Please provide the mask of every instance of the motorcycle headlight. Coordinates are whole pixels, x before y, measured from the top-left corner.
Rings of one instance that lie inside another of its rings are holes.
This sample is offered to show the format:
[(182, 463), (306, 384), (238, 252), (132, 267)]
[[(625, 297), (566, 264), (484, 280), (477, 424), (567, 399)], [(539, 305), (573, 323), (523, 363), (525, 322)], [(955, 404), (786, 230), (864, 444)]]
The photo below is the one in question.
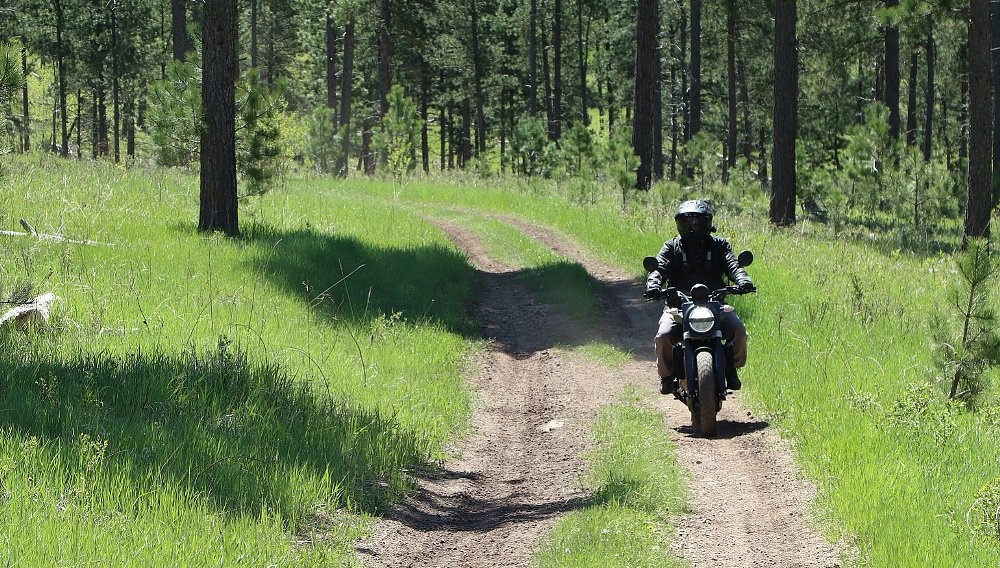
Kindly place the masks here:
[(703, 307), (695, 307), (688, 313), (688, 321), (691, 329), (698, 333), (707, 333), (715, 326), (715, 318), (714, 314), (710, 309)]

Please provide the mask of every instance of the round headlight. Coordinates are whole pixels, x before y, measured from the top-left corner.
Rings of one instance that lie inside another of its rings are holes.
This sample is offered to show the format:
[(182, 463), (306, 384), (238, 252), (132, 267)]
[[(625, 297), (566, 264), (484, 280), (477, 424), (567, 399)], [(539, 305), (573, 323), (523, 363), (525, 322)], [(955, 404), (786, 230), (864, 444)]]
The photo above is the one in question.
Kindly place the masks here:
[(715, 321), (715, 317), (713, 313), (710, 309), (703, 307), (695, 307), (689, 312), (688, 319), (689, 325), (695, 332), (702, 333), (707, 333), (714, 327)]

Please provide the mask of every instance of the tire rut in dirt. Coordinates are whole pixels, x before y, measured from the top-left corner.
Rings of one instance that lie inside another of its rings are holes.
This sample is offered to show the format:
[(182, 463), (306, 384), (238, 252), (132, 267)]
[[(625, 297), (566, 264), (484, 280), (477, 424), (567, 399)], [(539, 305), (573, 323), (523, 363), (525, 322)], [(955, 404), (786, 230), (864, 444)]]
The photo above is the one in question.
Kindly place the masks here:
[(589, 429), (600, 406), (614, 399), (624, 383), (602, 366), (567, 354), (552, 347), (582, 340), (579, 326), (552, 312), (519, 284), (516, 273), (490, 259), (472, 234), (455, 224), (437, 223), (465, 251), (479, 271), (481, 296), (474, 311), (492, 345), (478, 363), (471, 381), (480, 398), (472, 418), (472, 434), (455, 448), (458, 457), (419, 481), (419, 490), (381, 523), (373, 537), (358, 545), (359, 556), (371, 566), (524, 566), (558, 517), (586, 503), (579, 479), (587, 468), (583, 458), (589, 448)]

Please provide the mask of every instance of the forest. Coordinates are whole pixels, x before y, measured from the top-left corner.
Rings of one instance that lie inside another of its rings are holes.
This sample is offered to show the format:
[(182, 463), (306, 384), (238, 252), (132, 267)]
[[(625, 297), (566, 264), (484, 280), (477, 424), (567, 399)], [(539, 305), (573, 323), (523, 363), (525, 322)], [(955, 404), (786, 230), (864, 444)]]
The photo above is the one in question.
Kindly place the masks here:
[[(830, 0), (760, 2), (749, 0), (605, 2), (600, 0), (333, 1), (321, 0), (247, 0), (231, 7), (238, 82), (234, 112), (241, 199), (279, 183), (291, 168), (339, 175), (467, 170), (486, 176), (537, 176), (594, 181), (623, 195), (659, 184), (726, 188), (732, 180), (757, 180), (771, 194), (772, 223), (794, 223), (796, 214), (822, 216), (841, 226), (895, 227), (922, 241), (959, 221), (966, 235), (987, 235), (1000, 144), (993, 144), (993, 92), (1000, 81), (999, 34), (990, 34), (992, 2), (889, 0), (875, 2)], [(19, 0), (0, 11), (4, 77), (30, 79), (4, 91), (5, 146), (12, 150), (46, 149), (62, 156), (190, 167), (201, 160), (202, 102), (203, 62), (220, 48), (204, 49), (202, 29), (218, 2), (150, 1)]]
[[(0, 565), (704, 567), (708, 566), (911, 567), (993, 566), (1000, 562), (1000, 334), (996, 330), (999, 268), (989, 228), (1000, 185), (1000, 0), (7, 0), (0, 10), (0, 283)], [(706, 226), (753, 255), (751, 292), (718, 306), (720, 320), (737, 310), (751, 335), (740, 389), (719, 383), (717, 430), (704, 431), (693, 407), (662, 391), (652, 339), (666, 306), (644, 298), (643, 260), (675, 235), (677, 204), (693, 198), (711, 202)]]

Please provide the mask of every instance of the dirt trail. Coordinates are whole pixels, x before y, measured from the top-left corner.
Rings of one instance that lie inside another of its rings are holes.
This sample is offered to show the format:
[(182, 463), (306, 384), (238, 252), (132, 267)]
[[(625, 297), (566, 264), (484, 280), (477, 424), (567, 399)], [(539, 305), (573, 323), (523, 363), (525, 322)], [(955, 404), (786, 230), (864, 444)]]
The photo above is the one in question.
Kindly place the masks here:
[[(692, 513), (679, 518), (675, 552), (695, 567), (839, 567), (839, 553), (816, 533), (807, 520), (806, 510), (814, 492), (796, 476), (794, 462), (768, 424), (749, 415), (737, 397), (730, 397), (719, 417), (718, 435), (712, 440), (693, 436), (687, 410), (677, 401), (657, 395), (650, 339), (660, 308), (640, 302), (641, 287), (626, 274), (595, 261), (575, 245), (552, 232), (514, 219), (502, 218), (549, 248), (582, 264), (603, 286), (601, 299), (605, 317), (598, 329), (582, 329), (552, 312), (517, 284), (517, 273), (489, 258), (476, 238), (460, 226), (443, 222), (438, 225), (465, 251), (481, 274), (483, 295), (475, 311), (492, 343), (472, 381), (480, 398), (472, 419), (473, 434), (459, 444), (457, 456), (434, 476), (420, 480), (420, 489), (381, 524), (373, 537), (358, 545), (359, 556), (370, 566), (525, 566), (541, 540), (560, 516), (585, 503), (578, 477), (587, 469), (583, 459), (591, 439), (589, 430), (599, 406), (614, 401), (626, 383), (644, 386), (654, 407), (663, 412), (668, 431), (677, 443), (679, 462), (689, 470)], [(576, 345), (596, 338), (636, 353), (636, 361), (615, 372), (553, 348), (557, 345)]]

